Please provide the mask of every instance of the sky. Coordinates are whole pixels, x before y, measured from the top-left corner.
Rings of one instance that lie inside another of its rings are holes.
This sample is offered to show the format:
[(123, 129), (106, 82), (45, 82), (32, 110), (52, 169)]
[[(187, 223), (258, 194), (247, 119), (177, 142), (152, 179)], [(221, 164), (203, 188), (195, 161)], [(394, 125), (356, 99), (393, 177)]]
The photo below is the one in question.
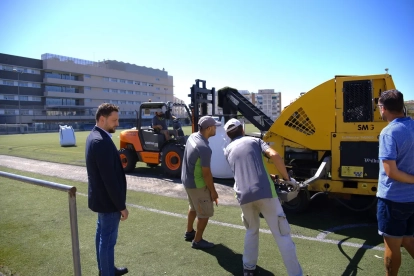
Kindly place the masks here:
[(249, 0), (124, 0), (120, 1), (74, 0), (63, 1), (37, 0), (0, 0), (0, 53), (40, 59), (43, 52), (95, 61), (106, 59), (115, 60), (158, 69), (164, 68), (174, 79), (174, 94), (189, 103), (190, 88), (197, 79), (205, 80), (208, 88), (218, 89), (227, 86), (256, 93), (260, 89), (272, 89), (282, 92), (282, 106), (286, 106), (302, 92), (306, 92), (337, 75), (360, 75), (383, 74), (388, 67), (397, 89), (403, 93), (405, 100), (414, 100), (414, 0), (363, 0)]

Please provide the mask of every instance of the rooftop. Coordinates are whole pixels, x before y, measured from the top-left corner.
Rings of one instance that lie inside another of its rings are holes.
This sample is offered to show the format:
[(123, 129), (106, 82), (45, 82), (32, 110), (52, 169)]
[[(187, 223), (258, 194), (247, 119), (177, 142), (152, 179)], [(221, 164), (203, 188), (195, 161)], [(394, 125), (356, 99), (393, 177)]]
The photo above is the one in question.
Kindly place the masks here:
[(79, 65), (97, 67), (101, 67), (109, 69), (141, 74), (157, 76), (164, 77), (168, 77), (168, 72), (164, 70), (156, 69), (149, 67), (141, 66), (129, 63), (125, 63), (120, 61), (113, 60), (109, 60), (99, 61), (98, 62), (92, 61), (76, 58), (58, 55), (49, 53), (41, 54), (41, 60), (46, 60), (51, 59), (58, 60), (62, 62), (71, 62)]

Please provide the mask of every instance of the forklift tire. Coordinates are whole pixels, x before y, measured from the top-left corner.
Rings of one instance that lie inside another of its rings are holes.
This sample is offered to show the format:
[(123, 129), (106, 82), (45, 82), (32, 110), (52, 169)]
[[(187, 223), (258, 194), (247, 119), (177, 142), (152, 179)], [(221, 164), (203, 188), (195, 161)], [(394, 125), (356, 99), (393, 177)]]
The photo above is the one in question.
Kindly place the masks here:
[(181, 175), (182, 161), (184, 150), (181, 145), (171, 144), (167, 144), (162, 150), (162, 155), (161, 166), (164, 172), (169, 176), (178, 178)]
[(310, 200), (310, 195), (308, 190), (300, 190), (296, 198), (295, 198), (288, 202), (283, 202), (282, 206), (285, 211), (287, 212), (296, 213), (300, 213), (304, 212), (307, 208), (309, 204)]
[(131, 172), (135, 169), (137, 160), (137, 157), (136, 152), (133, 151), (128, 149), (127, 149), (124, 148), (119, 150), (119, 154), (124, 172)]

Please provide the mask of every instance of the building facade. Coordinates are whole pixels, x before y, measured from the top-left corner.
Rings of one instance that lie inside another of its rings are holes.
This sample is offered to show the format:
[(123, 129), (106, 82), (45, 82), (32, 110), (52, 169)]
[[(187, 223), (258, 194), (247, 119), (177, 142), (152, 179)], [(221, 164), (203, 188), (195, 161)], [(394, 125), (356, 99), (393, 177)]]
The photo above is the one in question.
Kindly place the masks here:
[(414, 119), (414, 100), (408, 100), (410, 101), (405, 101), (405, 105), (407, 113), (407, 116), (409, 116)]
[(255, 106), (262, 110), (263, 114), (264, 113), (274, 121), (275, 120), (280, 116), (281, 112), (281, 92), (275, 92), (274, 89), (259, 89), (257, 94), (254, 95), (255, 101)]
[(168, 75), (167, 71), (111, 60), (96, 62), (51, 54), (43, 54), (40, 60), (4, 54), (0, 54), (0, 124), (49, 124), (58, 126), (60, 124), (94, 124), (96, 107), (105, 102), (116, 104), (120, 107), (120, 123), (131, 127), (136, 121), (136, 113), (139, 109), (140, 104), (147, 101), (160, 102), (174, 101), (173, 77)]

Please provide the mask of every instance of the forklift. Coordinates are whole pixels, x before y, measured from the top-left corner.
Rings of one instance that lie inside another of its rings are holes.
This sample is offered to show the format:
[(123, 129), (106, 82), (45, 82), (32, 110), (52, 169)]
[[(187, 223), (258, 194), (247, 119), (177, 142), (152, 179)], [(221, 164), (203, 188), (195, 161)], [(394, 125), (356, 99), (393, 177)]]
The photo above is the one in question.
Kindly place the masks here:
[(179, 177), (181, 173), (181, 167), (185, 144), (188, 136), (182, 135), (178, 135), (183, 133), (174, 129), (168, 130), (170, 138), (168, 141), (165, 135), (156, 129), (152, 128), (151, 122), (155, 110), (161, 109), (165, 115), (165, 120), (172, 120), (172, 110), (174, 107), (185, 108), (188, 116), (185, 121), (188, 125), (192, 117), (188, 108), (185, 104), (166, 102), (145, 102), (140, 105), (139, 111), (137, 111), (137, 120), (136, 127), (131, 129), (125, 130), (120, 133), (120, 144), (119, 155), (125, 172), (132, 172), (135, 168), (137, 162), (144, 162), (150, 167), (155, 167), (161, 164), (164, 173), (172, 177)]

